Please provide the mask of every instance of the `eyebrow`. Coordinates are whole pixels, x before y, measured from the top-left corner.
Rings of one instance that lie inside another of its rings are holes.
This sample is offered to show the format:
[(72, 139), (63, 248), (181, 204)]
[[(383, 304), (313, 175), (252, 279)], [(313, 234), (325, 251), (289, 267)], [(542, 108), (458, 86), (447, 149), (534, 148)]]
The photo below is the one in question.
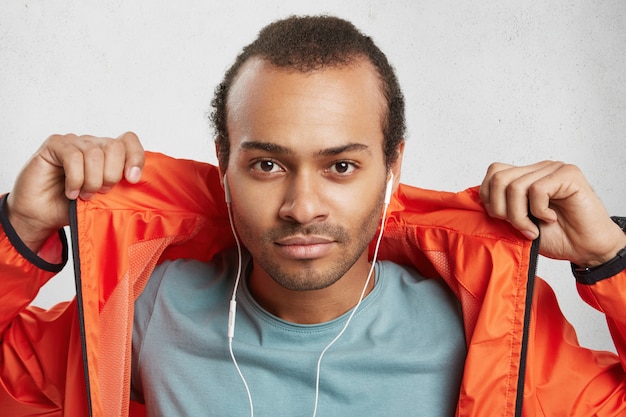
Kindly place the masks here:
[(324, 149), (317, 153), (321, 156), (332, 156), (341, 154), (346, 152), (355, 151), (367, 153), (371, 153), (368, 146), (364, 144), (358, 143), (351, 143), (345, 145)]
[[(277, 154), (288, 155), (292, 155), (293, 151), (289, 148), (284, 146), (269, 142), (251, 141), (246, 141), (241, 144), (240, 147), (245, 150), (261, 150)], [(346, 152), (355, 151), (369, 153), (371, 154), (369, 147), (367, 145), (359, 143), (349, 143), (349, 144), (323, 149), (318, 152), (318, 156), (335, 156)]]
[(246, 150), (259, 150), (266, 151), (271, 153), (288, 155), (293, 153), (289, 148), (273, 143), (269, 142), (251, 141), (248, 141), (241, 143), (240, 148)]

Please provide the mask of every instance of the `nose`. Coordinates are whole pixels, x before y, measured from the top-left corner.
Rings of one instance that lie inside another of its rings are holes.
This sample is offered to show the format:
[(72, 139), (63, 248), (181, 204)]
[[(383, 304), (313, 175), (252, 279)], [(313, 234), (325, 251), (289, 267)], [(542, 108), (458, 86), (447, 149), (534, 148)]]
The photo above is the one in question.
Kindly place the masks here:
[(329, 212), (327, 202), (328, 185), (324, 183), (323, 179), (313, 173), (293, 173), (287, 180), (284, 193), (284, 199), (279, 211), (280, 218), (287, 221), (302, 224), (307, 224), (322, 221), (328, 218)]

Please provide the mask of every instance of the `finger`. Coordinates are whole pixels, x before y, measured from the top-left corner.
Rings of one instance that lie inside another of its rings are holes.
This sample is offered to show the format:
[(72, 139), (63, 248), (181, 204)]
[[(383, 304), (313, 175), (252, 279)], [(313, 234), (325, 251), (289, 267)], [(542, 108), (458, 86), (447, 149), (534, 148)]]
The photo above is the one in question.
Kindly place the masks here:
[(66, 152), (56, 155), (59, 165), (63, 168), (63, 172), (65, 177), (65, 194), (69, 200), (75, 200), (80, 194), (84, 181), (84, 166), (85, 168), (82, 152), (76, 148), (67, 148)]
[(491, 164), (488, 168), (485, 176), (480, 186), (479, 191), (479, 195), (483, 204), (487, 210), (488, 213), (493, 217), (497, 217), (497, 214), (492, 203), (492, 195), (497, 189), (496, 185), (492, 183), (494, 175), (499, 172), (512, 168), (513, 166), (508, 164), (500, 163), (496, 162)]
[(131, 183), (137, 183), (141, 178), (142, 173), (145, 161), (145, 153), (137, 135), (131, 132), (126, 132), (118, 138), (125, 146), (125, 153), (124, 178)]
[(507, 188), (507, 215), (508, 221), (528, 238), (533, 239), (539, 235), (539, 230), (530, 217), (530, 214), (541, 221), (551, 223), (556, 220), (556, 213), (551, 209), (550, 205), (553, 194), (553, 188), (556, 184), (553, 179), (553, 174), (564, 165), (560, 162), (551, 162), (534, 171), (531, 171), (512, 181)]
[[(529, 212), (529, 194), (535, 182), (557, 170), (563, 163), (544, 161), (532, 165), (520, 167), (507, 166), (503, 164), (492, 164), (482, 186), (486, 210), (493, 217), (505, 220), (509, 222), (529, 239), (534, 239), (539, 235), (539, 230), (530, 217)], [(540, 213), (538, 217), (545, 221), (554, 219), (554, 214), (549, 208), (550, 199), (549, 195), (538, 193), (535, 197), (535, 208)]]
[(107, 140), (103, 146), (104, 154), (103, 177), (102, 186), (99, 192), (102, 193), (107, 193), (122, 179), (123, 175), (126, 156), (124, 144), (118, 140)]
[(84, 173), (84, 178), (80, 194), (80, 199), (88, 200), (92, 198), (94, 194), (100, 191), (103, 185), (103, 179), (105, 154), (104, 153), (103, 148), (94, 143), (89, 143), (83, 151)]
[(45, 147), (47, 159), (51, 164), (60, 166), (65, 177), (65, 194), (70, 199), (80, 198), (86, 200), (91, 199), (95, 193), (109, 191), (122, 177), (126, 158), (125, 147), (121, 142), (114, 139), (89, 136), (78, 136), (70, 134), (68, 135), (55, 135), (50, 138)]
[(501, 219), (508, 219), (508, 199), (507, 197), (508, 189), (512, 182), (527, 174), (537, 171), (545, 167), (550, 165), (551, 161), (545, 161), (534, 164), (520, 167), (499, 163), (491, 164), (488, 170), (480, 189), (481, 194), (481, 198), (489, 214), (493, 217)]
[(530, 186), (527, 192), (527, 202), (528, 210), (533, 216), (539, 220), (547, 223), (551, 223), (557, 220), (557, 214), (551, 207), (552, 197), (555, 190), (553, 187), (557, 184), (548, 182), (550, 181), (549, 177), (545, 177), (538, 180)]
[[(557, 220), (557, 213), (551, 207), (553, 204), (558, 206), (562, 200), (567, 199), (582, 190), (584, 185), (588, 185), (579, 168), (571, 164), (555, 163), (554, 168), (555, 168), (538, 179), (529, 187), (528, 194), (530, 210), (533, 215), (541, 220), (548, 222), (552, 222)], [(589, 186), (590, 195), (594, 195)]]

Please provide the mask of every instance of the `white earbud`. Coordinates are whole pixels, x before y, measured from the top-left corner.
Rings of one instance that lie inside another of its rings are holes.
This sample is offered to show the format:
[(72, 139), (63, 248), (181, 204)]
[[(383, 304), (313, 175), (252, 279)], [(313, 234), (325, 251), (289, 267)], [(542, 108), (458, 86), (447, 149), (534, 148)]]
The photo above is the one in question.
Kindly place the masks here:
[(384, 200), (384, 204), (389, 204), (391, 199), (393, 188), (393, 181), (394, 177), (393, 172), (390, 171), (390, 177), (387, 183)]
[(225, 202), (229, 205), (232, 201), (230, 192), (229, 188), (226, 174), (224, 174), (223, 180), (224, 186)]

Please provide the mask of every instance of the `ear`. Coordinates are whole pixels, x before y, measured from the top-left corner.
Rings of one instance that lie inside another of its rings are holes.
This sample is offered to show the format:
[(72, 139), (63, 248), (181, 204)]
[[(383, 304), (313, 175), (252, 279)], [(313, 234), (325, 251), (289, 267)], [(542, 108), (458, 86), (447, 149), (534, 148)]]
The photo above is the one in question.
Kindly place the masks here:
[(225, 172), (226, 167), (222, 166), (221, 159), (219, 154), (219, 150), (217, 142), (217, 136), (214, 140), (215, 153), (217, 161), (218, 161), (218, 165), (220, 173), (220, 178), (222, 177)]
[[(222, 185), (223, 190), (224, 188), (224, 194), (227, 203), (230, 203), (230, 190), (228, 189), (228, 185), (226, 182), (226, 167), (222, 165), (221, 160), (218, 156), (217, 160), (218, 166), (218, 170), (220, 177), (220, 182)], [(215, 155), (219, 154), (218, 151), (217, 141), (212, 141), (215, 145)]]
[(389, 173), (388, 180), (386, 186), (384, 199), (384, 203), (388, 205), (390, 202), (393, 190), (394, 176), (393, 171), (390, 170)]
[(396, 191), (400, 182), (401, 170), (402, 164), (405, 145), (405, 141), (403, 139), (398, 145), (397, 150), (397, 157), (393, 164), (390, 166), (390, 170), (393, 175), (393, 180), (392, 193)]
[(225, 198), (225, 202), (229, 205), (230, 205), (232, 201), (226, 173), (223, 174), (222, 180)]

